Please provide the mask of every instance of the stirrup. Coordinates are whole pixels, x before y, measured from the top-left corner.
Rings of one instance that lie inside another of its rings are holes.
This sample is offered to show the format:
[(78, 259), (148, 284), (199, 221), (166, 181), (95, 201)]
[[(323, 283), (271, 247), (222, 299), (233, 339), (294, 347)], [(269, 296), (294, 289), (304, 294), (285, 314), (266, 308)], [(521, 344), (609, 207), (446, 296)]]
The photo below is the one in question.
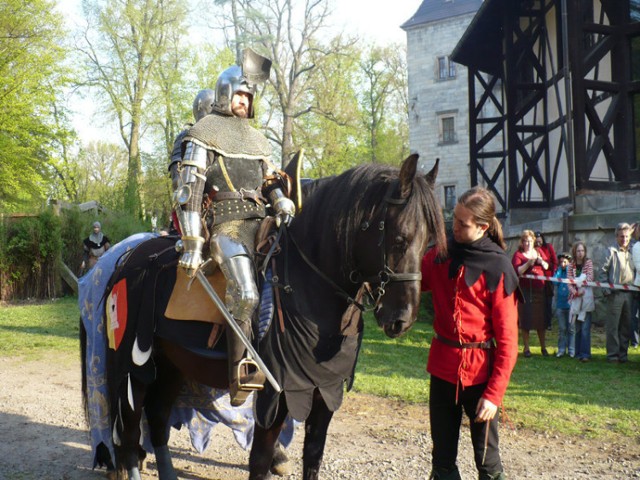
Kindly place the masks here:
[(248, 357), (242, 359), (238, 364), (236, 374), (238, 391), (259, 391), (264, 389), (265, 376), (256, 362), (252, 358)]
[[(249, 358), (243, 358), (238, 364), (236, 372), (236, 380), (231, 382), (229, 386), (230, 394), (230, 404), (235, 407), (240, 406), (245, 403), (250, 394), (254, 391), (258, 391), (264, 389), (265, 376), (253, 359)], [(243, 370), (248, 373), (243, 375)]]

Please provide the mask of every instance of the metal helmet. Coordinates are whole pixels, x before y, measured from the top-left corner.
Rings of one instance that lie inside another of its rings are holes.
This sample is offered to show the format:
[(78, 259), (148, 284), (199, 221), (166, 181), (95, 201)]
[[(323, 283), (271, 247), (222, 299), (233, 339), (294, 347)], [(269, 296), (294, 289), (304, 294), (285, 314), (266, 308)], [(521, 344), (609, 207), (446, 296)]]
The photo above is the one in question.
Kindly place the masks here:
[(210, 89), (204, 89), (199, 91), (194, 100), (193, 105), (193, 114), (196, 122), (212, 112), (214, 108), (215, 92)]
[(235, 65), (228, 68), (220, 74), (216, 84), (215, 97), (213, 107), (215, 110), (228, 115), (233, 115), (231, 108), (231, 101), (234, 95), (238, 92), (243, 92), (247, 93), (251, 96), (251, 100), (249, 108), (249, 118), (254, 118), (253, 98), (256, 92), (257, 84), (264, 82), (269, 78), (271, 64), (271, 60), (258, 54), (247, 47), (243, 52), (243, 59), (242, 66)]
[(253, 97), (257, 88), (255, 84), (249, 84), (242, 74), (242, 70), (240, 66), (235, 65), (228, 68), (221, 73), (216, 84), (215, 98), (213, 106), (215, 110), (228, 115), (233, 115), (231, 108), (231, 102), (234, 95), (238, 92), (244, 92), (249, 94), (251, 98), (249, 109), (249, 118), (253, 118)]

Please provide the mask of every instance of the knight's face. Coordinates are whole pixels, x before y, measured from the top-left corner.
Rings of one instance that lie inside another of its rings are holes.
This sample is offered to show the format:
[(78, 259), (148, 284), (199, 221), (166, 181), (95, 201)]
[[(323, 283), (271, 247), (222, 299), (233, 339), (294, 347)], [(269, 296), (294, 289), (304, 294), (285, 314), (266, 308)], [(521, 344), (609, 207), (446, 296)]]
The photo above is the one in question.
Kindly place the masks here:
[(248, 118), (250, 109), (251, 101), (251, 95), (245, 92), (237, 92), (232, 96), (231, 106), (231, 110), (233, 114), (237, 117), (244, 118)]

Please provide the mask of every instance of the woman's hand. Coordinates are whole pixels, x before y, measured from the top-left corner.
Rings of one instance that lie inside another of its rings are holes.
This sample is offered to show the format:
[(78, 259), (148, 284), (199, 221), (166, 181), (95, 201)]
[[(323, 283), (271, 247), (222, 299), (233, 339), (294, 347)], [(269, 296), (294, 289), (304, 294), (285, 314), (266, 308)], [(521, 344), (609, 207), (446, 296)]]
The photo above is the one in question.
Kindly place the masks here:
[(541, 265), (544, 270), (547, 270), (549, 266), (548, 262), (544, 261), (541, 256), (536, 253), (536, 258), (534, 263), (537, 264)]
[(476, 413), (475, 422), (484, 422), (492, 420), (495, 416), (499, 407), (488, 400), (481, 396), (476, 409)]

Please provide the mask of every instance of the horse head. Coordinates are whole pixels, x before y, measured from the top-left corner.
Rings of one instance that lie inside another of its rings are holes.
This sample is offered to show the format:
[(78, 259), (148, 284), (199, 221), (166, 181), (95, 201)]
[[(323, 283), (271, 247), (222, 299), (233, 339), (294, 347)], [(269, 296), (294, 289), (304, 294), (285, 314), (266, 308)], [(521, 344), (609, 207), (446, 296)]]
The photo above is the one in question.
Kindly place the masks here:
[(416, 321), (419, 309), (421, 288), (421, 261), (430, 243), (436, 244), (441, 251), (447, 250), (443, 216), (434, 188), (439, 161), (425, 177), (417, 173), (418, 154), (413, 154), (404, 161), (399, 172), (386, 178), (384, 199), (370, 219), (363, 222), (357, 243), (355, 257), (357, 265), (364, 266), (360, 269), (368, 272), (365, 279), (371, 285), (374, 304), (374, 314), (379, 325), (390, 338), (398, 337), (407, 331)]

